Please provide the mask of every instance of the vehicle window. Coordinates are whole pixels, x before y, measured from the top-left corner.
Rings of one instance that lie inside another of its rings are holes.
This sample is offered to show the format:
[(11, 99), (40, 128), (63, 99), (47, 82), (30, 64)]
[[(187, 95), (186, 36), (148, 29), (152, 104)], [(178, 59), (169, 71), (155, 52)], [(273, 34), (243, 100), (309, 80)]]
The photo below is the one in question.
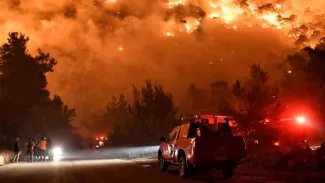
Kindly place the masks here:
[(180, 135), (179, 134), (179, 139), (184, 139), (188, 138), (188, 135), (190, 124), (185, 124), (181, 126)]
[(177, 134), (179, 130), (179, 126), (177, 127), (175, 127), (168, 135), (167, 139), (168, 141), (172, 141), (176, 139)]
[(216, 129), (215, 131), (215, 125), (200, 125), (199, 127), (201, 136), (204, 137), (208, 137), (215, 136)]
[(204, 124), (209, 124), (209, 119), (201, 119), (201, 123)]
[(188, 138), (195, 138), (197, 135), (197, 129), (199, 126), (199, 124), (197, 123), (191, 123), (189, 126), (188, 134)]
[(230, 123), (218, 123), (218, 131), (221, 133), (232, 133), (231, 128), (229, 124)]
[(217, 124), (203, 125), (199, 125), (199, 127), (201, 131), (201, 135), (204, 137), (214, 136), (224, 134), (231, 134), (232, 136), (232, 132), (229, 123), (215, 123)]

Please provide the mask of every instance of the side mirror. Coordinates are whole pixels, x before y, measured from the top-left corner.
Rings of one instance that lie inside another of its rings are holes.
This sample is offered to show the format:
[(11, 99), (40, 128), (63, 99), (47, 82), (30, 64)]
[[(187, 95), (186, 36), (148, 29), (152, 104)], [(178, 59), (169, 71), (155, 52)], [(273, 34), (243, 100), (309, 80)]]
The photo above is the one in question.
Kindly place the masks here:
[(162, 142), (167, 142), (167, 138), (165, 137), (161, 137), (160, 140)]

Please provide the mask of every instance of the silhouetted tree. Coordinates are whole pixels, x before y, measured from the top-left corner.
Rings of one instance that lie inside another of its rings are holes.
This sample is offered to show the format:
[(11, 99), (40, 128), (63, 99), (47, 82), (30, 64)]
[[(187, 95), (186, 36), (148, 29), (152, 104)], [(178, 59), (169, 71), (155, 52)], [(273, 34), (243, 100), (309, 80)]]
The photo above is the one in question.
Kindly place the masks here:
[(211, 89), (210, 107), (215, 109), (215, 113), (216, 112), (221, 115), (232, 115), (234, 114), (233, 105), (234, 100), (234, 96), (228, 82), (224, 81), (215, 81), (210, 85)]
[(107, 133), (111, 133), (114, 126), (123, 124), (129, 117), (128, 108), (128, 104), (124, 95), (122, 93), (118, 98), (114, 96), (110, 99), (109, 103), (105, 106), (105, 108), (103, 112), (94, 117), (94, 121), (90, 126), (91, 129), (97, 133), (105, 134)]
[(233, 88), (233, 92), (236, 98), (236, 103), (235, 108), (237, 115), (238, 121), (242, 127), (247, 128), (252, 128), (256, 125), (262, 120), (266, 118), (276, 118), (281, 111), (282, 107), (279, 98), (279, 94), (277, 86), (271, 86), (268, 82), (268, 75), (259, 65), (253, 64), (250, 69), (250, 76), (247, 80), (242, 82), (238, 80), (234, 83)]
[(190, 115), (194, 115), (198, 113), (211, 107), (209, 101), (210, 97), (209, 92), (202, 89), (197, 88), (195, 85), (196, 84), (192, 84), (188, 87), (187, 92), (183, 100), (180, 105), (181, 110), (182, 112)]
[[(158, 144), (160, 136), (165, 135), (169, 132), (169, 130), (179, 123), (176, 116), (177, 110), (173, 103), (172, 94), (165, 92), (162, 86), (157, 84), (152, 84), (151, 81), (146, 81), (145, 86), (142, 86), (140, 90), (133, 85), (133, 102), (128, 106), (129, 118), (124, 118), (125, 122), (116, 122), (115, 124), (113, 133), (110, 136), (110, 141), (112, 145), (139, 145)], [(122, 102), (123, 106), (125, 107), (127, 103)]]
[[(285, 73), (283, 85), (284, 90), (283, 92), (285, 97), (288, 101), (288, 103), (301, 104), (310, 108), (313, 114), (306, 114), (316, 117), (315, 122), (325, 120), (325, 72), (322, 70), (325, 66), (325, 49), (323, 37), (315, 48), (307, 47), (300, 50), (299, 52), (289, 55), (286, 60), (288, 71)], [(325, 125), (325, 124), (318, 124), (321, 125)]]
[[(0, 47), (0, 122), (0, 145), (4, 145), (9, 140), (18, 135), (27, 137), (37, 134), (47, 135), (54, 131), (62, 136), (71, 135), (73, 132), (70, 122), (75, 115), (75, 110), (63, 104), (62, 100), (56, 95), (52, 100), (50, 97), (50, 92), (46, 89), (47, 83), (46, 73), (55, 71), (52, 69), (56, 63), (55, 59), (51, 57), (49, 53), (45, 53), (39, 50), (35, 57), (28, 53), (26, 45), (30, 39), (21, 33), (9, 33), (8, 41)], [(64, 131), (64, 134), (58, 133)]]
[[(137, 96), (137, 92), (135, 92), (136, 96), (134, 96), (134, 103), (130, 111), (136, 122), (141, 130), (140, 134), (140, 138), (147, 142), (151, 142), (153, 143), (158, 141), (161, 135), (165, 135), (173, 126), (175, 126), (177, 110), (173, 102), (172, 95), (164, 91), (162, 85), (156, 84), (152, 84), (151, 81), (146, 81), (145, 86), (142, 87), (140, 91), (140, 96), (141, 97)], [(137, 99), (135, 98), (140, 97)]]

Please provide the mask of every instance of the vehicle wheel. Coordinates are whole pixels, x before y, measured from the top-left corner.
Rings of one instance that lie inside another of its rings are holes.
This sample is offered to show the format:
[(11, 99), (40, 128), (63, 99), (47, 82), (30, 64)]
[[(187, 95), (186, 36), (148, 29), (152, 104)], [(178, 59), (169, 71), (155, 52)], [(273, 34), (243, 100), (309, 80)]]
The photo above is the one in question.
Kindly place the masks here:
[(226, 167), (222, 169), (222, 174), (225, 180), (226, 178), (226, 180), (231, 178), (232, 178), (232, 177), (234, 174), (234, 168), (232, 167)]
[(186, 159), (184, 155), (182, 155), (179, 160), (179, 176), (184, 178), (188, 176), (189, 172), (188, 174), (188, 167)]
[(158, 167), (161, 172), (163, 172), (167, 171), (168, 167), (167, 161), (166, 163), (164, 159), (164, 158), (161, 154), (160, 152), (158, 155)]

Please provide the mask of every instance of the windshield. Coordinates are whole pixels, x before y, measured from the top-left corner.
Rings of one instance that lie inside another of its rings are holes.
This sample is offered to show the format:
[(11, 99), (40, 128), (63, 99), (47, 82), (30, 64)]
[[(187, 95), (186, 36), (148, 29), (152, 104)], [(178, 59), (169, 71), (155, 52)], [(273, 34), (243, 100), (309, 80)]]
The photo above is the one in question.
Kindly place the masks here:
[(218, 131), (221, 133), (232, 133), (231, 127), (230, 127), (229, 123), (218, 123)]
[(225, 134), (229, 134), (232, 135), (232, 131), (230, 127), (229, 123), (222, 123), (208, 124), (204, 124), (194, 123), (196, 124), (192, 124), (191, 127), (192, 130), (189, 131), (191, 131), (190, 136), (194, 136), (195, 133), (196, 135), (196, 129), (199, 128), (200, 130), (200, 132), (203, 137), (206, 136), (216, 136)]

